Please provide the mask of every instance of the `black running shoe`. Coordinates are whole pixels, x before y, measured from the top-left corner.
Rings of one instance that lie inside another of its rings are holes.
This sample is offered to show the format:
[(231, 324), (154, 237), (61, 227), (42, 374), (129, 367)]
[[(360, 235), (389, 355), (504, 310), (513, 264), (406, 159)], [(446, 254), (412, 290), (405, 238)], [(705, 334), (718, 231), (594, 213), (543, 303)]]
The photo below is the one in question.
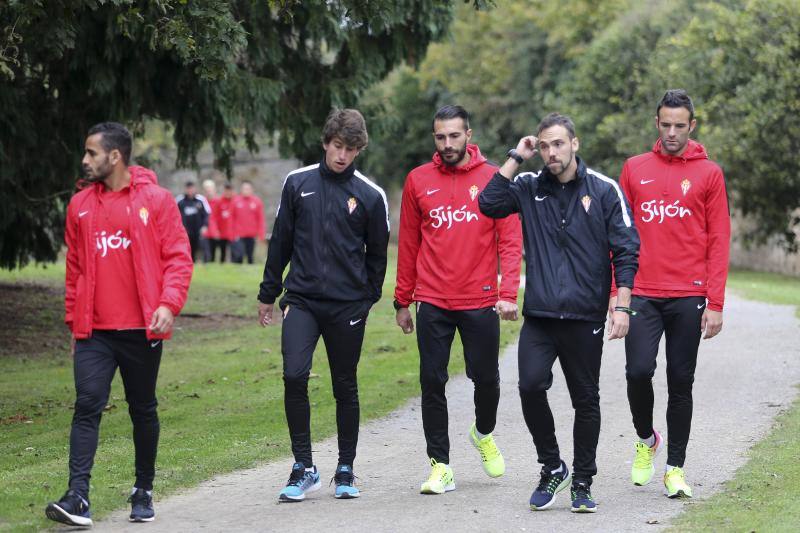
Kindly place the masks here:
[(47, 505), (45, 513), (48, 518), (57, 522), (73, 526), (86, 527), (91, 527), (93, 524), (89, 508), (89, 501), (74, 490), (70, 489), (64, 495), (58, 502), (52, 502)]
[(597, 506), (592, 497), (589, 482), (584, 480), (575, 480), (572, 485), (571, 490), (572, 505), (571, 510), (572, 512), (581, 513), (593, 513), (597, 511)]
[(532, 494), (529, 502), (531, 510), (540, 511), (549, 508), (554, 502), (557, 493), (564, 490), (568, 487), (571, 480), (571, 475), (565, 463), (561, 460), (560, 472), (554, 473), (546, 467), (542, 467), (540, 480), (539, 484)]
[(128, 499), (132, 506), (131, 513), (129, 517), (129, 522), (150, 522), (154, 520), (155, 512), (154, 514), (152, 495), (143, 489), (137, 487)]

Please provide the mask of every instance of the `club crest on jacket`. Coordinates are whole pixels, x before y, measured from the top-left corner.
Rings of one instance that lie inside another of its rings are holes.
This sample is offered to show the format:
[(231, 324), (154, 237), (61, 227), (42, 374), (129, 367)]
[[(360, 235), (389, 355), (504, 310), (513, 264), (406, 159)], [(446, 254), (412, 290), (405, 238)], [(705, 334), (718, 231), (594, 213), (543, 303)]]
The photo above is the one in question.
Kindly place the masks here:
[(355, 198), (354, 197), (350, 197), (347, 202), (348, 209), (349, 211), (349, 215), (353, 213), (357, 207), (357, 202)]
[(585, 195), (581, 198), (581, 202), (586, 212), (588, 213), (589, 211), (592, 199), (589, 195)]
[(139, 214), (140, 218), (145, 226), (147, 226), (149, 217), (149, 212), (146, 207), (141, 207), (139, 211)]
[(472, 185), (469, 190), (470, 197), (473, 202), (476, 198), (478, 194), (479, 190), (477, 186), (476, 185)]
[(688, 191), (691, 187), (691, 182), (687, 179), (689, 178), (685, 178), (681, 183), (681, 189), (684, 196), (686, 195)]

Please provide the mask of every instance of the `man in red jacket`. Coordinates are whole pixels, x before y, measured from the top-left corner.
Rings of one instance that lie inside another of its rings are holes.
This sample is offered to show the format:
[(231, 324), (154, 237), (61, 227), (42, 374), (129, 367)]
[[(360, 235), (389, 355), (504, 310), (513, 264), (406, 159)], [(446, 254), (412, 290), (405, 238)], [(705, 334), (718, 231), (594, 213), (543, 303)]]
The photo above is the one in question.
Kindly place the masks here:
[(65, 320), (72, 333), (76, 397), (70, 437), (69, 488), (61, 499), (46, 506), (46, 516), (54, 521), (77, 526), (92, 526), (89, 508), (89, 482), (97, 445), (100, 419), (108, 400), (111, 382), (119, 366), (132, 421), (135, 453), (135, 481), (129, 500), (132, 504), (131, 521), (153, 521), (152, 493), (159, 429), (155, 391), (163, 340), (170, 337), (174, 318), (185, 303), (193, 267), (188, 239), (176, 204), (169, 191), (158, 186), (156, 175), (148, 169), (128, 165), (132, 146), (131, 134), (122, 124), (107, 122), (91, 127), (86, 140), (83, 167), (86, 177), (85, 187), (72, 197), (67, 210), (65, 237), (67, 247), (66, 270)]
[(236, 253), (232, 255), (232, 261), (241, 263), (245, 256), (249, 264), (253, 264), (254, 259), (253, 255), (256, 241), (265, 241), (266, 228), (263, 203), (259, 197), (253, 194), (253, 184), (246, 180), (241, 183), (240, 193), (235, 199), (233, 204), (234, 224), (237, 240), (235, 247)]
[(233, 186), (230, 182), (225, 182), (223, 189), (223, 193), (217, 200), (212, 211), (211, 217), (216, 225), (219, 235), (218, 243), (220, 250), (220, 263), (226, 262), (226, 251), (229, 249), (236, 238), (234, 225), (233, 208), (235, 197)]
[(644, 485), (650, 481), (654, 472), (653, 459), (663, 444), (662, 436), (653, 427), (654, 396), (652, 383), (660, 338), (665, 333), (668, 389), (667, 424), (669, 442), (664, 481), (668, 497), (691, 497), (692, 490), (685, 480), (683, 469), (692, 416), (692, 387), (701, 332), (707, 340), (718, 334), (722, 326), (722, 315), (729, 254), (730, 222), (725, 183), (721, 168), (709, 159), (703, 146), (689, 138), (696, 125), (692, 102), (685, 90), (668, 90), (657, 106), (656, 124), (660, 137), (651, 151), (628, 159), (622, 169), (620, 184), (630, 203), (641, 240), (639, 267), (634, 284), (632, 307), (639, 313), (630, 319), (630, 330), (625, 340), (627, 389), (634, 425), (639, 438), (631, 473), (634, 485)]
[[(475, 420), (469, 431), (470, 440), (480, 453), (485, 471), (490, 477), (500, 477), (505, 471), (504, 460), (492, 437), (499, 398), (499, 318), (516, 321), (521, 255), (521, 225), (517, 216), (495, 220), (480, 214), (477, 197), (497, 169), (481, 153), (477, 145), (469, 144), (472, 134), (467, 111), (460, 106), (449, 105), (438, 110), (433, 119), (433, 134), (436, 150), (431, 162), (413, 169), (406, 178), (401, 207), (397, 277), (395, 296), (396, 321), (407, 335), (414, 330), (409, 304), (416, 302), (423, 426), (432, 470), (428, 479), (421, 487), (422, 494), (440, 494), (455, 489), (453, 473), (449, 463), (448, 415), (445, 388), (452, 340), (457, 329), (462, 340), (467, 374), (474, 384)], [(503, 276), (498, 285), (498, 269)]]

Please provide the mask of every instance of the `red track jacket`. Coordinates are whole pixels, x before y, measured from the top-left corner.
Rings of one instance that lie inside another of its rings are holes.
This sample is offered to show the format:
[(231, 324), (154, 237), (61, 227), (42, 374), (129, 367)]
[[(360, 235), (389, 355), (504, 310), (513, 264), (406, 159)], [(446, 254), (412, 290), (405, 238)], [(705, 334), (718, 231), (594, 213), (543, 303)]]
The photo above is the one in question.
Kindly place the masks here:
[(261, 240), (265, 240), (266, 228), (263, 203), (260, 198), (254, 195), (246, 196), (237, 195), (233, 201), (234, 229), (236, 238), (247, 237), (251, 237)]
[[(481, 215), (478, 206), (478, 196), (498, 168), (487, 162), (477, 146), (469, 144), (467, 148), (471, 158), (463, 167), (451, 167), (443, 164), (438, 153), (434, 154), (432, 162), (415, 168), (408, 174), (403, 191), (400, 220), (397, 278), (395, 298), (401, 305), (408, 305), (413, 301), (424, 301), (450, 309), (473, 309), (494, 305), (498, 299), (516, 302), (518, 292), (521, 261), (521, 226), (518, 215), (497, 220)], [(498, 289), (498, 255), (503, 282)]]
[[(158, 306), (163, 305), (177, 315), (185, 303), (193, 269), (189, 243), (176, 203), (170, 192), (158, 185), (155, 173), (143, 167), (131, 166), (130, 205), (129, 212), (133, 259), (140, 304), (145, 325), (150, 323), (152, 315)], [(97, 215), (99, 211), (98, 193), (104, 185), (96, 183), (78, 192), (72, 197), (67, 210), (65, 237), (67, 247), (66, 268), (65, 321), (76, 339), (90, 338), (93, 328), (93, 315), (96, 260), (95, 255), (98, 251), (95, 238)], [(148, 339), (170, 338), (171, 332), (155, 336), (147, 329)]]
[(632, 210), (641, 241), (638, 272), (635, 278), (633, 294), (650, 297), (706, 296), (710, 310), (722, 311), (728, 268), (730, 233), (730, 218), (723, 172), (717, 164), (709, 160), (705, 148), (691, 139), (683, 154), (677, 157), (661, 154), (661, 140), (658, 140), (651, 151), (628, 159), (624, 165), (619, 181)]

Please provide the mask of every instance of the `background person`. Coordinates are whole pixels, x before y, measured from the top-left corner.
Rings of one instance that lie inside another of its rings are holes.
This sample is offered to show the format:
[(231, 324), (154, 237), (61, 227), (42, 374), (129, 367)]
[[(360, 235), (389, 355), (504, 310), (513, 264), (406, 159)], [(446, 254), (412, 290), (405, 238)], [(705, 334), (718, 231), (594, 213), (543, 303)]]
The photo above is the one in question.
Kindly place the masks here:
[(182, 222), (188, 236), (191, 248), (191, 253), (193, 261), (197, 261), (198, 257), (202, 256), (201, 236), (207, 227), (208, 215), (211, 210), (205, 198), (200, 195), (196, 194), (196, 187), (194, 181), (186, 181), (184, 194), (178, 195), (176, 199), (181, 215)]
[(234, 262), (242, 262), (246, 256), (248, 264), (254, 263), (254, 252), (256, 241), (265, 241), (266, 228), (263, 203), (260, 198), (253, 193), (253, 187), (250, 181), (244, 180), (241, 185), (240, 194), (234, 199), (233, 206), (234, 229), (237, 239), (237, 256)]
[(214, 262), (216, 257), (216, 252), (220, 245), (219, 229), (214, 214), (219, 198), (214, 180), (207, 179), (203, 181), (202, 186), (208, 209), (207, 216), (207, 223), (205, 231), (201, 233), (201, 246), (203, 250), (204, 262)]

